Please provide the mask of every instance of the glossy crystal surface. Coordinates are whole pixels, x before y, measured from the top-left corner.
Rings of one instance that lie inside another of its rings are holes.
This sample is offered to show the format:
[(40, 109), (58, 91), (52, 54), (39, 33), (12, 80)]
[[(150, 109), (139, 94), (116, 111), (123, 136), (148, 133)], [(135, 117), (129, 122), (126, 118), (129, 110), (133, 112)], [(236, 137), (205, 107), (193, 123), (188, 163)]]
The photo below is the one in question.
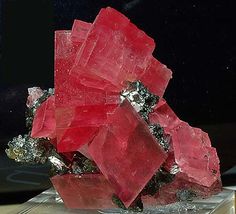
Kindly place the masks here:
[[(94, 162), (102, 174), (102, 179), (90, 174), (86, 175), (88, 179), (78, 179), (80, 175), (68, 174), (52, 178), (53, 183), (69, 208), (94, 208), (89, 199), (95, 198), (95, 193), (92, 189), (92, 184), (98, 183), (98, 194), (102, 193), (101, 200), (93, 202), (96, 209), (101, 205), (104, 198), (104, 205), (111, 203), (111, 191), (103, 182), (107, 182), (127, 208), (139, 197), (143, 199), (143, 203), (166, 204), (178, 201), (191, 199), (197, 196), (207, 197), (220, 191), (221, 187), (219, 161), (215, 148), (212, 147), (208, 134), (200, 129), (191, 126), (179, 118), (162, 97), (172, 75), (172, 71), (152, 56), (155, 45), (153, 39), (139, 29), (125, 16), (112, 8), (108, 7), (101, 10), (93, 23), (75, 20), (71, 31), (66, 30), (56, 31), (55, 36), (55, 103), (52, 96), (37, 109), (34, 120), (32, 132), (32, 137), (49, 137), (59, 153), (72, 155), (78, 151)], [(150, 184), (156, 191), (150, 198), (150, 192), (145, 195), (143, 191)], [(75, 163), (73, 159), (66, 159), (69, 164), (68, 168)], [(159, 172), (165, 178), (157, 177), (157, 181), (152, 181)], [(136, 86), (131, 91), (130, 86)], [(105, 202), (110, 196), (110, 202)], [(36, 99), (32, 95), (32, 100)]]
[(55, 98), (54, 96), (50, 96), (47, 100), (42, 103), (37, 109), (35, 113), (31, 134), (31, 137), (36, 138), (55, 138), (55, 128), (56, 124), (55, 117)]
[(126, 206), (127, 207), (131, 204), (154, 174), (160, 167), (166, 158), (166, 155), (148, 129), (147, 125), (129, 103), (128, 101), (124, 101), (109, 118), (109, 125), (101, 128), (98, 134), (89, 146), (89, 152), (103, 174), (107, 178), (114, 188), (116, 193)]
[(111, 199), (114, 192), (111, 186), (102, 174), (89, 174), (81, 176), (72, 174), (66, 174), (68, 175), (56, 176), (52, 177), (51, 180), (53, 184), (63, 199), (63, 201), (68, 208), (72, 208), (74, 209), (78, 208), (83, 209), (89, 209), (110, 208), (115, 207)]
[(206, 187), (210, 187), (220, 178), (219, 159), (216, 152), (215, 148), (212, 147), (208, 134), (201, 130), (202, 129), (192, 127), (187, 123), (179, 119), (167, 103), (162, 99), (157, 106), (154, 111), (150, 116), (150, 121), (153, 123), (157, 123), (161, 125), (167, 133), (171, 135), (171, 150), (165, 164), (166, 168), (170, 171), (172, 167), (177, 167), (179, 172), (186, 181), (198, 184)]

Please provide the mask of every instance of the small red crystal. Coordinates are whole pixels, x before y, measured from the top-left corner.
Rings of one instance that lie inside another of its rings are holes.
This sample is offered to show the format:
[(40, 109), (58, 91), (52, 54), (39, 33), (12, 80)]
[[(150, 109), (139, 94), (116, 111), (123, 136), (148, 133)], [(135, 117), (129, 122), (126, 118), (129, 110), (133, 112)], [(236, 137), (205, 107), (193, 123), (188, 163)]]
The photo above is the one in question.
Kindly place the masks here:
[(55, 118), (55, 98), (54, 96), (50, 96), (47, 100), (42, 103), (37, 109), (34, 117), (31, 134), (31, 137), (36, 138), (55, 138), (55, 127), (56, 123)]
[(171, 133), (171, 130), (181, 123), (181, 121), (170, 107), (163, 98), (159, 100), (159, 101), (155, 107), (154, 110), (149, 116), (150, 123), (157, 123), (161, 125), (164, 129), (166, 133)]
[(144, 73), (140, 78), (141, 82), (153, 93), (161, 97), (162, 97), (164, 93), (169, 81), (172, 77), (172, 73), (170, 69), (167, 68), (167, 66), (161, 63), (156, 59), (153, 57), (152, 57), (149, 64)]
[(92, 25), (93, 24), (89, 23), (79, 20), (74, 20), (73, 27), (72, 25), (71, 38), (72, 42), (77, 43), (83, 43), (86, 38), (89, 31)]

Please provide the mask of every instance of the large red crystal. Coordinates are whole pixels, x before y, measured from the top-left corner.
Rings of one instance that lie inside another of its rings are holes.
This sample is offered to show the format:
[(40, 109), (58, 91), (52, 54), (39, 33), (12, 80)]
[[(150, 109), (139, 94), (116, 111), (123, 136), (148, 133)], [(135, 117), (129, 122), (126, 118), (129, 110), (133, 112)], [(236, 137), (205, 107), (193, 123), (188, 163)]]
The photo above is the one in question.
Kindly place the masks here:
[[(81, 73), (91, 80), (83, 83), (94, 88), (94, 82), (96, 82), (96, 88), (100, 88), (104, 89), (104, 85), (108, 84), (107, 89), (120, 92), (126, 85), (126, 83), (142, 79), (150, 90), (160, 96), (162, 96), (170, 78), (171, 78), (171, 71), (162, 64), (153, 58), (152, 55), (155, 45), (154, 41), (142, 31), (129, 21), (129, 19), (115, 10), (109, 7), (105, 9), (102, 9), (91, 27), (86, 40), (83, 44), (76, 58), (75, 66), (72, 70), (76, 73)], [(154, 76), (150, 76), (152, 72)], [(154, 82), (155, 78), (158, 82)]]
[(86, 69), (86, 72), (92, 73), (98, 77), (106, 80), (116, 86), (119, 93), (123, 88), (124, 82), (137, 80), (143, 73), (150, 61), (155, 45), (153, 40), (140, 30), (123, 15), (112, 8), (107, 8), (100, 11), (93, 24), (86, 40), (83, 45), (76, 59), (76, 68), (74, 69), (81, 70)]
[(70, 72), (76, 56), (76, 54), (80, 47), (80, 43), (73, 43), (71, 40), (71, 32), (65, 31), (58, 31), (56, 34), (55, 44), (56, 42), (55, 69), (55, 92), (56, 98), (55, 102), (56, 106), (56, 130), (58, 147), (57, 147), (59, 152), (64, 152), (77, 151), (83, 145), (91, 141), (98, 130), (98, 127), (106, 123), (107, 115), (116, 107), (116, 103), (120, 100), (117, 95), (99, 89), (86, 87), (80, 83), (80, 77), (71, 74)]
[(156, 140), (151, 134), (147, 126), (143, 120), (133, 108), (128, 101), (124, 101), (116, 110), (109, 119), (109, 125), (106, 127), (102, 127), (97, 135), (89, 146), (89, 152), (103, 174), (110, 182), (113, 186), (116, 193), (126, 206), (127, 207), (131, 204), (154, 174), (160, 167), (166, 158), (166, 154), (162, 150)]
[(83, 176), (72, 174), (68, 174), (64, 175), (59, 176), (59, 175), (52, 177), (51, 180), (54, 186), (57, 190), (60, 196), (62, 197), (63, 201), (68, 208), (91, 209), (98, 209), (113, 208), (117, 206), (112, 202), (112, 198), (114, 191), (108, 181), (104, 177), (103, 175), (99, 174), (88, 174)]

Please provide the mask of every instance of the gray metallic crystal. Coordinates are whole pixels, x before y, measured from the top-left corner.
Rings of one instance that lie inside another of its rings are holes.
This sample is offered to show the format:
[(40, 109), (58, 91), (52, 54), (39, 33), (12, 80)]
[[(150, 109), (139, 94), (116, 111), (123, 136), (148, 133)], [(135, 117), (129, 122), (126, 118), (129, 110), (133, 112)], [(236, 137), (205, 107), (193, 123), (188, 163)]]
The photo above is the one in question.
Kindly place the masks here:
[(58, 154), (54, 154), (54, 155), (48, 157), (48, 159), (52, 166), (52, 170), (57, 174), (63, 174), (67, 173), (69, 169), (67, 165), (63, 162), (62, 158), (60, 158)]
[(152, 113), (152, 111), (156, 104), (159, 99), (159, 97), (153, 94), (139, 81), (134, 81), (136, 82), (130, 82), (127, 88), (121, 92), (121, 100), (127, 99), (139, 114), (147, 121), (148, 121), (148, 116), (151, 111)]
[(28, 135), (24, 135), (24, 136), (19, 135), (18, 137), (13, 138), (13, 140), (8, 142), (8, 149), (6, 149), (6, 154), (7, 154), (9, 158), (13, 159), (18, 162), (35, 163), (45, 163), (47, 160), (47, 154), (46, 156), (47, 151), (44, 145), (44, 142), (40, 139), (36, 139), (32, 138)]
[(153, 125), (149, 125), (149, 129), (152, 134), (157, 140), (161, 146), (164, 150), (164, 151), (168, 151), (170, 146), (169, 144), (170, 138), (170, 136), (165, 134), (164, 131), (164, 129), (158, 124), (151, 124)]

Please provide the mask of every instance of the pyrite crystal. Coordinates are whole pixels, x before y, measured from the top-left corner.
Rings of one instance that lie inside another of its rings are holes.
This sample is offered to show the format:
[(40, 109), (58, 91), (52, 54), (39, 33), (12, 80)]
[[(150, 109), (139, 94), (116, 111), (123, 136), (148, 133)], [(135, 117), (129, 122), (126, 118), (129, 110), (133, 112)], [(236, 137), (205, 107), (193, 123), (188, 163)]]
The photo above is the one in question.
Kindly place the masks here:
[[(93, 23), (87, 23), (76, 19), (71, 30), (65, 30), (55, 31), (55, 94), (35, 88), (29, 90), (30, 94), (27, 103), (30, 113), (27, 120), (29, 127), (33, 126), (25, 140), (21, 137), (15, 138), (9, 143), (8, 156), (18, 161), (26, 162), (41, 162), (50, 161), (57, 175), (51, 178), (53, 185), (69, 208), (93, 209), (98, 208), (110, 208), (118, 206), (139, 211), (144, 207), (153, 204), (166, 204), (178, 201), (187, 201), (197, 197), (205, 197), (218, 192), (221, 188), (219, 161), (216, 151), (211, 145), (208, 135), (200, 129), (192, 127), (187, 123), (179, 119), (167, 103), (162, 97), (172, 75), (172, 71), (152, 56), (155, 45), (154, 40), (139, 29), (126, 17), (114, 9), (109, 7), (101, 10)], [(51, 143), (51, 146), (40, 144), (41, 140)]]

